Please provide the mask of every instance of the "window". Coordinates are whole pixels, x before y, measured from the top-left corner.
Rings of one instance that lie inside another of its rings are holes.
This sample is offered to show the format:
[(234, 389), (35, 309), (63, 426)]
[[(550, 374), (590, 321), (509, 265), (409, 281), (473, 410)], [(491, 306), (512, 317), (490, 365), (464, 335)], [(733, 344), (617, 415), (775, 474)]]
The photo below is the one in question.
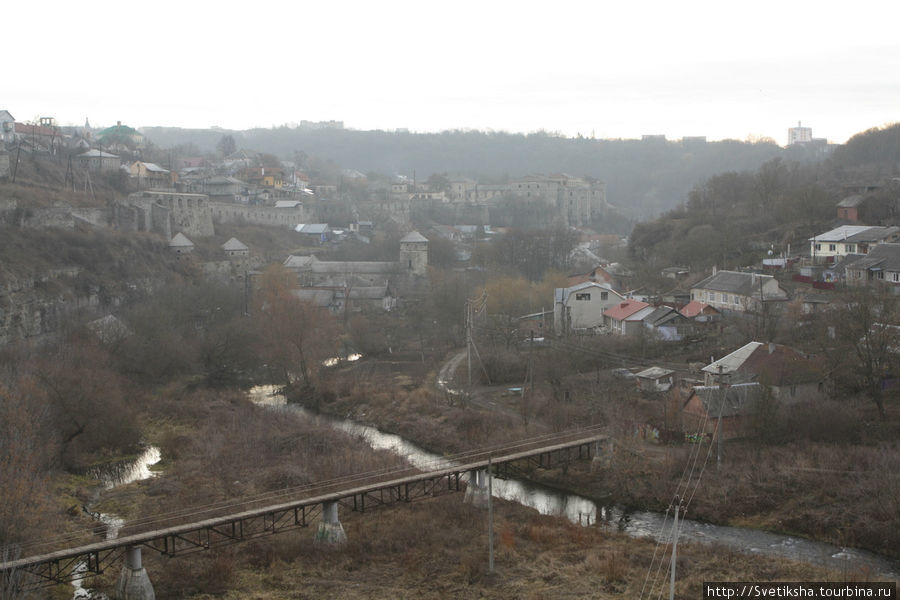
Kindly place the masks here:
[(836, 251), (836, 244), (829, 244), (829, 251), (833, 252)]
[(576, 301), (590, 301), (591, 297), (591, 293), (576, 293), (576, 298), (575, 296)]
[(821, 251), (821, 244), (815, 244), (814, 247), (815, 251)]
[(845, 244), (845, 248), (847, 253), (855, 253), (855, 244)]
[(900, 282), (900, 273), (895, 272), (891, 274), (893, 283), (894, 282)]
[(733, 298), (734, 304), (736, 305), (740, 304), (739, 298), (736, 294)]
[[(608, 300), (608, 292), (601, 292), (601, 300), (604, 301)], [(899, 274), (895, 274), (895, 278), (897, 275)]]
[(730, 300), (729, 296), (727, 294), (723, 294), (723, 301), (724, 303), (728, 303)]

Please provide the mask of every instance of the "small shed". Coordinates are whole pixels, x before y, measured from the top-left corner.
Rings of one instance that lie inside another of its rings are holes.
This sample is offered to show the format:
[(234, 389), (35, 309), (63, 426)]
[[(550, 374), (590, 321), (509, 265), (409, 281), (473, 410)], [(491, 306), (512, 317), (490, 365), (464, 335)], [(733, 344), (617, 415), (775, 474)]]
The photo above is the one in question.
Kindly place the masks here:
[(635, 374), (639, 387), (642, 391), (657, 392), (664, 392), (669, 390), (673, 386), (674, 380), (674, 370), (654, 366)]

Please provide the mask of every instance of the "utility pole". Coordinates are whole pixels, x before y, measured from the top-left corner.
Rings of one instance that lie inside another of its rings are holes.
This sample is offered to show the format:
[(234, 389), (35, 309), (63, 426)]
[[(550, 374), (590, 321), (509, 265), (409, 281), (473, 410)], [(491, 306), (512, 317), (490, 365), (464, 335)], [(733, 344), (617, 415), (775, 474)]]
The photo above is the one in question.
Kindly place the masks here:
[(471, 320), (472, 308), (471, 301), (467, 299), (465, 306), (466, 314), (465, 318), (466, 326), (467, 360), (468, 385), (470, 389), (472, 385), (471, 351), (472, 347)]
[(717, 460), (716, 465), (717, 471), (721, 469), (722, 451), (722, 435), (721, 426), (724, 409), (727, 399), (727, 386), (724, 382), (723, 365), (719, 364), (718, 367), (718, 379), (720, 398), (720, 406), (716, 429), (717, 453)]
[(494, 567), (493, 533), (494, 532), (493, 521), (492, 498), (492, 460), (489, 455), (488, 462), (487, 476), (488, 480), (488, 505), (489, 527), (488, 531), (489, 545), (489, 573), (494, 573)]
[(673, 501), (675, 512), (674, 516), (672, 550), (671, 556), (670, 577), (670, 585), (669, 600), (674, 600), (674, 596), (676, 572), (677, 539), (678, 533), (678, 522), (679, 510), (681, 502), (681, 498), (676, 495)]

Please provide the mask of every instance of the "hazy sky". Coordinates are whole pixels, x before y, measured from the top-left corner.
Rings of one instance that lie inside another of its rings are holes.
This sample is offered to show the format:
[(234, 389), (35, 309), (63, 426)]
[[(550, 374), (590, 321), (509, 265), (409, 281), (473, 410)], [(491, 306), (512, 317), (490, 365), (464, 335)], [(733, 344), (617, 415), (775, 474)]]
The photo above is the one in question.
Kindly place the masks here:
[(900, 37), (896, 34), (900, 6), (889, 0), (861, 0), (850, 3), (786, 0), (749, 2), (646, 0), (642, 2), (417, 1), (224, 2), (155, 0), (146, 3), (49, 1), (7, 3), (3, 11), (4, 68), (0, 72), (0, 106), (21, 121), (52, 115), (62, 124), (110, 125), (118, 120), (133, 126), (221, 127), (239, 129), (312, 120), (343, 120), (352, 129), (407, 129), (421, 131), (465, 128), (528, 132), (542, 129), (572, 135), (636, 138), (643, 134), (704, 135), (711, 139), (769, 136), (784, 145), (788, 129), (800, 120), (818, 136), (838, 143), (863, 130), (900, 120)]

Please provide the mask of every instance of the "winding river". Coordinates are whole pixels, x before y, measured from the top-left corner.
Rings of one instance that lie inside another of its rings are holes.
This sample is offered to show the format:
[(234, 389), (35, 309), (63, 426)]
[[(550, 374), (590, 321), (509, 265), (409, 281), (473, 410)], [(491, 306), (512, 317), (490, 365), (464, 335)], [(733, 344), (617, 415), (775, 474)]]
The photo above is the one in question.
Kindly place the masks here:
[[(900, 579), (900, 565), (895, 561), (871, 552), (753, 529), (713, 525), (687, 519), (679, 521), (679, 540), (722, 545), (744, 553), (787, 558), (805, 562), (845, 573), (868, 573), (879, 578)], [(542, 514), (564, 516), (573, 522), (585, 525), (603, 524), (620, 530), (635, 537), (651, 537), (662, 540), (671, 536), (671, 519), (660, 513), (642, 511), (626, 513), (619, 508), (599, 505), (592, 500), (578, 495), (565, 493), (525, 481), (494, 478), (493, 495), (504, 500), (513, 501), (532, 508)], [(399, 436), (382, 432), (375, 428), (350, 421), (321, 416), (295, 405), (288, 405), (276, 386), (259, 386), (251, 390), (250, 397), (255, 403), (293, 411), (309, 419), (324, 423), (366, 441), (373, 449), (387, 449), (403, 457), (413, 466), (423, 469), (433, 468), (436, 463), (447, 462), (442, 457), (428, 452)]]
[[(148, 446), (136, 460), (120, 465), (115, 469), (100, 470), (90, 473), (95, 478), (101, 482), (105, 490), (109, 490), (141, 480), (150, 478), (156, 475), (150, 468), (161, 460), (161, 453), (159, 448), (154, 446)], [(113, 514), (90, 512), (93, 517), (105, 526), (105, 538), (109, 540), (117, 538), (120, 530), (124, 523), (124, 519)], [(75, 591), (72, 599), (108, 600), (107, 596), (84, 587), (82, 579), (76, 579), (71, 582)], [(77, 574), (86, 572), (87, 567), (84, 563), (80, 563), (74, 567), (73, 572)], [(84, 509), (89, 511), (90, 507)]]

